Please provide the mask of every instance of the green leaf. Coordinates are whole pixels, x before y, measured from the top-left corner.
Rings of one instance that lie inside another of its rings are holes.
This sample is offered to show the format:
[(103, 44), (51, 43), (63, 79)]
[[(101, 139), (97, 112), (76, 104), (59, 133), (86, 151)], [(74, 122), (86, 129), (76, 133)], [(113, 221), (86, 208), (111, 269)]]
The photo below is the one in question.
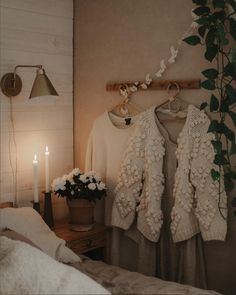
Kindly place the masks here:
[(206, 80), (201, 83), (201, 87), (208, 90), (215, 90), (216, 86), (215, 88), (215, 81), (213, 80)]
[(205, 6), (201, 6), (197, 7), (197, 8), (193, 10), (193, 13), (197, 15), (198, 16), (209, 14), (210, 10), (209, 7)]
[(208, 105), (208, 103), (207, 102), (203, 102), (200, 106), (200, 110), (201, 110), (205, 109)]
[(207, 1), (208, 0), (193, 0), (191, 1), (197, 5), (206, 5)]
[(201, 40), (199, 36), (195, 35), (191, 36), (190, 36), (182, 40), (185, 42), (190, 45), (194, 46), (201, 43)]
[(232, 120), (235, 126), (236, 126), (236, 113), (232, 111), (229, 111), (228, 113)]
[(221, 154), (216, 154), (215, 156), (214, 163), (217, 165), (227, 165), (229, 163), (227, 159)]
[(234, 182), (230, 179), (232, 178), (224, 176), (224, 180), (225, 190), (228, 191), (232, 191), (234, 187)]
[(233, 76), (235, 81), (236, 79), (236, 48), (231, 48), (230, 59), (232, 61), (233, 65), (233, 70), (234, 74)]
[(218, 47), (217, 45), (213, 45), (209, 47), (208, 46), (206, 51), (205, 53), (205, 57), (208, 61), (212, 62), (213, 60), (216, 56), (218, 52)]
[(209, 26), (210, 25), (210, 21), (208, 17), (202, 16), (204, 17), (201, 17), (195, 20), (195, 22), (199, 24), (200, 25), (204, 25)]
[(227, 99), (223, 99), (225, 100), (221, 100), (220, 108), (220, 112), (224, 113), (229, 111), (229, 100)]
[(236, 70), (234, 62), (229, 62), (224, 68), (224, 74), (227, 78), (227, 76), (231, 76), (232, 78), (236, 79)]
[(233, 131), (222, 122), (219, 123), (216, 121), (218, 124), (215, 128), (216, 128), (216, 132), (221, 133), (219, 134), (224, 134), (226, 138), (232, 142), (235, 140), (235, 136)]
[(236, 180), (236, 172), (232, 170), (228, 173), (230, 173), (230, 176), (231, 178)]
[(210, 47), (214, 45), (215, 38), (216, 36), (216, 32), (215, 28), (211, 28), (208, 32), (206, 36), (206, 40), (205, 40), (207, 48), (208, 47)]
[(232, 142), (236, 139), (235, 138), (234, 132), (223, 123), (224, 125), (224, 129), (223, 133), (226, 137), (228, 139)]
[(232, 18), (230, 18), (230, 33), (235, 41), (236, 41), (236, 20)]
[(214, 8), (224, 8), (225, 5), (225, 1), (223, 0), (213, 0), (213, 4)]
[(230, 156), (231, 155), (232, 155), (236, 154), (236, 143), (235, 142), (231, 142)]
[(198, 28), (198, 32), (201, 37), (204, 38), (207, 28), (206, 26), (201, 26)]
[(210, 105), (210, 111), (213, 112), (218, 110), (219, 106), (219, 102), (215, 95), (212, 94), (211, 96)]
[(219, 171), (214, 170), (216, 169), (211, 169), (211, 174), (212, 178), (214, 181), (219, 180), (220, 176), (220, 175)]
[(222, 142), (218, 140), (212, 140), (211, 142), (213, 146), (215, 151), (217, 154), (221, 153), (222, 149)]
[(207, 69), (202, 72), (202, 73), (206, 78), (211, 79), (216, 79), (218, 76), (218, 71), (216, 69), (212, 68), (211, 69)]
[(220, 42), (223, 46), (228, 44), (229, 42), (229, 41), (226, 37), (226, 35), (223, 24), (221, 23), (217, 23), (217, 35), (218, 37)]
[(236, 102), (236, 90), (229, 84), (224, 88), (226, 88), (226, 92), (229, 98), (230, 104), (234, 104), (232, 103)]
[(232, 16), (230, 19), (230, 28), (231, 26), (234, 30), (236, 26), (236, 21)]
[(211, 16), (212, 21), (216, 22), (220, 20), (220, 21), (224, 22), (225, 16), (226, 18), (225, 11), (223, 10), (218, 11), (214, 12)]
[(218, 130), (219, 124), (217, 120), (212, 120), (209, 126), (208, 131), (209, 132), (218, 132)]

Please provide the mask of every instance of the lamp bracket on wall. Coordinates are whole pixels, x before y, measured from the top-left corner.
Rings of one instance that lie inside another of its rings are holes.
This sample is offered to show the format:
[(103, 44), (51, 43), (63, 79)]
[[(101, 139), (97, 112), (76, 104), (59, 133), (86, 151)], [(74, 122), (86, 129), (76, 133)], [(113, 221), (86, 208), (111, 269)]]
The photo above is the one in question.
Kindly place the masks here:
[(22, 81), (18, 74), (10, 73), (5, 73), (1, 80), (1, 87), (3, 94), (9, 97), (13, 96), (17, 96), (21, 91), (22, 87)]
[(13, 73), (6, 73), (2, 78), (0, 84), (2, 91), (5, 95), (9, 97), (16, 96), (21, 92), (22, 86), (22, 80), (16, 72), (17, 68), (37, 68), (37, 74), (34, 82), (32, 88), (29, 98), (38, 97), (36, 96), (54, 95), (58, 96), (58, 94), (51, 82), (45, 73), (45, 71), (42, 66), (43, 65), (16, 65)]

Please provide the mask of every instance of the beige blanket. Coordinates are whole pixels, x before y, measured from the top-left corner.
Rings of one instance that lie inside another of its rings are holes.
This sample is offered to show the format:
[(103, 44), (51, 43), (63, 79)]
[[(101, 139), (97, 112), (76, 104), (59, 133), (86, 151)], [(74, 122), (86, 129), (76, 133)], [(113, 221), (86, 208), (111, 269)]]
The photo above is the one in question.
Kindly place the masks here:
[(215, 295), (220, 293), (212, 291), (203, 290), (186, 285), (184, 285), (172, 282), (164, 281), (160, 279), (143, 275), (138, 273), (125, 270), (118, 267), (109, 265), (99, 261), (94, 261), (89, 259), (83, 258), (83, 262), (74, 264), (73, 266), (92, 278), (107, 289), (113, 294), (156, 294), (163, 294), (180, 295), (184, 294), (193, 295), (203, 295), (213, 294)]

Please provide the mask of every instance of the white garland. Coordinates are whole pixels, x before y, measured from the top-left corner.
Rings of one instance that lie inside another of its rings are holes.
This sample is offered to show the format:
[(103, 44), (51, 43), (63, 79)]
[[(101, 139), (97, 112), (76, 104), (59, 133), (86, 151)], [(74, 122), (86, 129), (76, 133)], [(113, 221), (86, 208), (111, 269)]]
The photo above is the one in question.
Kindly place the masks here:
[(121, 87), (120, 90), (120, 94), (126, 98), (128, 98), (132, 93), (136, 92), (140, 89), (144, 89), (143, 90), (147, 89), (155, 78), (161, 78), (168, 67), (176, 61), (178, 54), (182, 44), (183, 44), (183, 39), (192, 34), (198, 26), (199, 25), (195, 22), (198, 17), (192, 10), (191, 12), (192, 18), (193, 16), (193, 21), (189, 27), (186, 31), (178, 41), (178, 45), (176, 47), (172, 45), (170, 47), (170, 56), (166, 62), (163, 58), (160, 62), (160, 66), (159, 70), (155, 72), (152, 76), (148, 73), (145, 77), (145, 82), (142, 83), (138, 82), (134, 82), (131, 86), (127, 87)]

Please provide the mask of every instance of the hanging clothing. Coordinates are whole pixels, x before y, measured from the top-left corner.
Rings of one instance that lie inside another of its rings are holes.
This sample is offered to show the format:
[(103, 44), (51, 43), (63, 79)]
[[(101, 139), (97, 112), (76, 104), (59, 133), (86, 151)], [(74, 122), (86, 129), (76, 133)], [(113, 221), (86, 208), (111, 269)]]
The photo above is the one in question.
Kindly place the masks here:
[[(219, 169), (213, 162), (215, 154), (211, 142), (214, 138), (213, 134), (207, 132), (209, 127), (210, 121), (204, 112), (199, 110), (194, 105), (189, 105), (187, 118), (183, 128), (178, 137), (178, 146), (176, 152), (178, 164), (175, 175), (175, 181), (173, 193), (175, 201), (171, 214), (171, 231), (174, 242), (179, 242), (189, 239), (200, 232), (204, 240), (224, 240), (226, 235), (227, 227), (226, 220), (222, 218), (218, 208), (219, 194), (219, 183), (212, 180), (211, 169)], [(137, 228), (145, 237), (151, 241), (158, 241), (163, 220), (161, 205), (161, 200), (164, 188), (163, 183), (163, 173), (164, 139), (157, 126), (155, 120), (155, 107), (152, 107), (141, 115), (136, 123), (136, 127), (126, 150), (119, 175), (114, 204), (112, 210), (112, 225), (125, 229), (129, 229), (134, 220), (136, 210), (137, 212)], [(225, 190), (221, 194), (221, 207), (225, 209), (224, 215), (227, 216), (227, 200)]]
[(164, 139), (165, 157), (164, 155), (163, 169), (165, 181), (165, 185), (162, 200), (163, 224), (157, 245), (156, 276), (165, 280), (178, 282), (183, 284), (187, 284), (207, 289), (205, 263), (203, 242), (200, 233), (187, 240), (179, 243), (174, 243), (172, 237), (170, 228), (171, 222), (171, 211), (174, 205), (174, 199), (173, 194), (175, 174), (177, 169), (177, 160), (176, 156), (177, 144), (176, 139), (183, 127), (184, 122), (181, 120), (167, 121), (163, 121), (160, 119), (168, 119), (168, 115), (156, 112), (156, 123)]
[[(117, 184), (118, 172), (121, 164), (122, 156), (127, 146), (127, 142), (131, 137), (134, 131), (137, 120), (138, 121), (139, 115), (132, 117), (128, 121), (111, 113), (106, 112), (95, 120), (89, 138), (87, 148), (85, 169), (88, 171), (93, 170), (101, 175), (102, 179), (106, 182), (107, 190), (107, 196), (101, 202), (97, 202), (95, 210), (95, 221), (97, 222), (104, 223), (109, 226), (111, 225), (111, 215), (114, 196), (114, 190)], [(156, 249), (155, 251), (156, 245), (145, 238), (139, 233), (132, 230), (124, 232), (123, 230), (116, 227), (111, 229), (110, 233), (110, 263), (116, 265), (126, 268), (130, 270), (137, 271), (150, 275), (155, 275), (155, 266), (151, 268), (149, 267), (149, 263), (144, 263), (136, 257), (149, 257), (155, 262)]]
[(92, 170), (100, 174), (107, 187), (107, 196), (105, 199), (105, 208), (101, 202), (99, 208), (97, 208), (95, 218), (97, 222), (105, 223), (107, 225), (111, 225), (111, 210), (114, 196), (113, 192), (115, 187), (117, 184), (117, 176), (120, 166), (122, 155), (127, 145), (127, 142), (131, 136), (134, 130), (135, 124), (139, 116), (132, 117), (130, 125), (126, 125), (126, 120), (111, 113), (105, 112), (95, 120), (90, 134), (87, 146), (85, 166), (85, 171), (90, 171)]

